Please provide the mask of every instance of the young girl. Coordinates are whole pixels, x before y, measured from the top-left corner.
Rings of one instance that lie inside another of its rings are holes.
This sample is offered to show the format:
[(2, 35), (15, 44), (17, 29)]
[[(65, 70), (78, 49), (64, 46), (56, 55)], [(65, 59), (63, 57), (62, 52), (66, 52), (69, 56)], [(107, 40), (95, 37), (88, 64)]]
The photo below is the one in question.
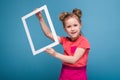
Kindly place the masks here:
[[(77, 9), (73, 9), (73, 12), (72, 13), (66, 12), (64, 12), (60, 14), (59, 19), (62, 21), (64, 30), (65, 30), (68, 35), (68, 37), (62, 37), (58, 36), (58, 39), (59, 41), (62, 45), (64, 49), (64, 54), (61, 54), (53, 49), (54, 48), (50, 48), (46, 49), (46, 52), (54, 57), (59, 59), (63, 62), (60, 76), (59, 80), (87, 80), (86, 68), (87, 64), (88, 54), (90, 49), (90, 45), (87, 39), (82, 35), (81, 30), (82, 26), (81, 19), (82, 14), (81, 10)], [(37, 16), (39, 20), (43, 31), (46, 36), (51, 39), (54, 40), (53, 36), (51, 32), (47, 26), (42, 16), (42, 14), (43, 13), (39, 12), (35, 15)]]

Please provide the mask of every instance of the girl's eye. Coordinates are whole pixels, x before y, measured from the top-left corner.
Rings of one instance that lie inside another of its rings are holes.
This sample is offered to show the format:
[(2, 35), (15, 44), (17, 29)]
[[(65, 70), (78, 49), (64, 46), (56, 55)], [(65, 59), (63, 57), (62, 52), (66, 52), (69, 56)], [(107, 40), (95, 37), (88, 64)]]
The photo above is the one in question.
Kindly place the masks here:
[(67, 26), (67, 28), (70, 28), (72, 26)]
[(74, 24), (74, 26), (77, 26), (77, 24)]

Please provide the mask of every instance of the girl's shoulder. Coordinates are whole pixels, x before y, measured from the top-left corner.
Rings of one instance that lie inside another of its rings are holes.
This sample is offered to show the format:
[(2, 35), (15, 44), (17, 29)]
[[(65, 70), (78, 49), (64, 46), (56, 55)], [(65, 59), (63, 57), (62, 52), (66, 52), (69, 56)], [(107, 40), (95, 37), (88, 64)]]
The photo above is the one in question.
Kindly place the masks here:
[(68, 41), (69, 37), (61, 36), (60, 37), (60, 43), (62, 43)]
[(90, 48), (90, 44), (87, 38), (82, 35), (79, 39), (79, 43), (81, 47), (86, 48)]

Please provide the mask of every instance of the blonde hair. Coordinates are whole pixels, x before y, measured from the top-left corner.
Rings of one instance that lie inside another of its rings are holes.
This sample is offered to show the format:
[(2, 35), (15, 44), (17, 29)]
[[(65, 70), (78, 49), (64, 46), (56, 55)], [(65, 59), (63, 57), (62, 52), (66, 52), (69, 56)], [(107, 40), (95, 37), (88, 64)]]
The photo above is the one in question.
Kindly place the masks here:
[(82, 12), (80, 9), (74, 8), (76, 9), (73, 9), (72, 13), (66, 12), (62, 12), (59, 17), (59, 18), (62, 22), (65, 27), (65, 21), (64, 23), (65, 19), (67, 19), (71, 17), (75, 17), (81, 24), (81, 20)]

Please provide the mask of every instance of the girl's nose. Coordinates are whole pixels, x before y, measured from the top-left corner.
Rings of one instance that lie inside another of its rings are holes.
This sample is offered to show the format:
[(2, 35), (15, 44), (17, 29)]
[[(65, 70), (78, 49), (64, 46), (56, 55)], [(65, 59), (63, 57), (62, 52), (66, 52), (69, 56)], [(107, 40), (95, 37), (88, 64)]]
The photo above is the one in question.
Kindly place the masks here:
[(74, 27), (72, 25), (71, 30), (74, 30)]

